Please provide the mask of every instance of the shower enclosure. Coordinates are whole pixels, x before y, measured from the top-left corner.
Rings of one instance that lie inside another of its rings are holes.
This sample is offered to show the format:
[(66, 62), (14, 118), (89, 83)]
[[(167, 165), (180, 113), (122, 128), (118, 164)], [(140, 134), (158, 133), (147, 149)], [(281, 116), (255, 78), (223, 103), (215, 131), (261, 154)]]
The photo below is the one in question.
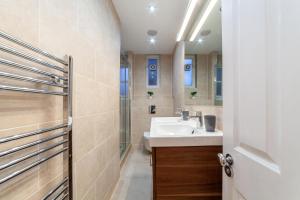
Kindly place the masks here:
[(127, 149), (129, 148), (131, 139), (131, 129), (130, 122), (131, 124), (130, 113), (130, 87), (131, 67), (129, 63), (128, 64), (127, 56), (121, 56), (120, 75), (120, 156), (122, 157), (124, 156)]

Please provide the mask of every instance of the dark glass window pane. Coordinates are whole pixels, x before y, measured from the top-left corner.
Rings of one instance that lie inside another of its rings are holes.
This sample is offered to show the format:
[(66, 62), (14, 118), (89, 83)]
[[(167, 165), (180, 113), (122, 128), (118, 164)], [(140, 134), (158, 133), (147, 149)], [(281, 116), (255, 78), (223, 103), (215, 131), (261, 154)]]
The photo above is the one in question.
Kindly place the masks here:
[(158, 59), (150, 58), (149, 60), (148, 58), (148, 63), (147, 67), (148, 73), (148, 85), (151, 86), (157, 86), (158, 84)]
[(125, 69), (125, 81), (128, 82), (129, 77), (129, 73), (128, 69), (129, 71), (128, 67), (126, 68)]
[(121, 66), (120, 71), (120, 81), (128, 81), (128, 68), (127, 68), (123, 66)]
[(222, 96), (222, 82), (217, 82), (216, 85), (216, 96)]
[(126, 84), (127, 86), (126, 82), (120, 82), (120, 93), (121, 97), (126, 97), (127, 93), (127, 89)]
[(127, 67), (123, 65), (121, 65), (120, 72), (120, 95), (121, 97), (125, 97), (128, 96), (128, 67)]
[(185, 86), (192, 86), (193, 84), (193, 60), (189, 58), (188, 58), (186, 59), (185, 60), (184, 70), (185, 76)]
[(188, 64), (192, 65), (193, 61), (191, 58), (186, 58), (185, 61), (185, 65)]
[(120, 81), (126, 81), (126, 79), (125, 68), (121, 68), (120, 71)]
[(192, 77), (192, 70), (188, 70), (190, 71), (185, 71), (185, 86), (192, 86), (193, 82)]
[(218, 67), (216, 69), (216, 81), (222, 81), (222, 68)]

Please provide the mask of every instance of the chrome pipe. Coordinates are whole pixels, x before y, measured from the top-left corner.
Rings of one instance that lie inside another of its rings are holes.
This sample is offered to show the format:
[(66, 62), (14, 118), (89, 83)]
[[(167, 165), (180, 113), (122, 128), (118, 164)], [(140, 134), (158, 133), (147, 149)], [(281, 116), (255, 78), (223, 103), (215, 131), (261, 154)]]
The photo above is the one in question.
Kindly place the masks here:
[(53, 189), (44, 197), (43, 196), (42, 200), (46, 200), (47, 199), (53, 194), (63, 185), (67, 182), (68, 178), (69, 177), (65, 177), (63, 181), (60, 183)]
[(53, 200), (57, 200), (66, 190), (66, 188), (67, 190), (69, 186), (67, 185), (56, 195), (57, 196), (52, 199)]
[(11, 174), (1, 179), (0, 180), (0, 185), (19, 175), (37, 166), (54, 157), (68, 150), (68, 147), (65, 147), (65, 148), (51, 155), (41, 159), (31, 164), (26, 167)]
[(27, 71), (34, 73), (39, 74), (50, 77), (55, 79), (66, 80), (68, 79), (64, 77), (59, 75), (44, 71), (31, 66), (27, 66), (22, 64), (16, 63), (15, 62), (0, 58), (0, 64), (2, 64), (11, 67)]
[(18, 151), (26, 149), (33, 146), (47, 142), (60, 137), (67, 135), (67, 132), (61, 132), (63, 133), (56, 134), (56, 135), (45, 138), (32, 142), (16, 147), (3, 151), (0, 152), (0, 157), (6, 156), (10, 154), (14, 153)]
[(68, 166), (69, 186), (69, 199), (73, 199), (73, 152), (72, 137), (73, 133), (72, 129), (73, 119), (73, 107), (72, 102), (73, 94), (72, 89), (73, 91), (73, 57), (71, 56), (69, 56), (68, 63), (68, 84), (67, 82), (68, 88), (64, 89), (65, 90), (63, 91), (68, 93), (67, 99), (68, 111), (67, 113), (68, 117), (68, 123), (70, 130), (68, 136), (68, 141), (69, 139), (68, 146), (69, 150)]
[(44, 128), (37, 130), (29, 132), (19, 134), (11, 136), (0, 138), (0, 144), (3, 143), (4, 143), (20, 139), (32, 136), (41, 134), (47, 132), (68, 127), (68, 125), (66, 124), (60, 124), (62, 125), (58, 125), (53, 127), (48, 128)]
[(22, 52), (16, 50), (11, 47), (8, 46), (3, 44), (0, 44), (0, 50), (13, 55), (23, 58), (32, 62), (34, 62), (45, 66), (50, 68), (58, 70), (62, 72), (67, 73), (67, 71), (61, 67), (58, 66), (47, 62), (41, 59), (33, 57), (32, 55), (26, 54)]
[(64, 144), (68, 142), (68, 140), (63, 140), (63, 141), (56, 144), (52, 145), (48, 147), (34, 152), (22, 157), (7, 163), (2, 165), (0, 165), (0, 171), (4, 169), (8, 168), (15, 165), (28, 159), (39, 155), (52, 149)]
[(18, 87), (5, 85), (0, 85), (0, 90), (5, 90), (19, 92), (26, 92), (30, 93), (47, 94), (54, 95), (67, 96), (68, 94), (69, 93), (61, 92), (52, 91), (36, 89), (22, 87)]
[(0, 76), (5, 78), (17, 80), (30, 82), (43, 84), (51, 86), (59, 87), (63, 88), (67, 88), (68, 86), (63, 84), (51, 82), (50, 81), (37, 79), (30, 77), (23, 76), (9, 73), (0, 71)]
[(73, 112), (73, 106), (72, 102), (73, 92), (72, 93), (73, 89), (73, 59), (70, 55), (69, 57), (69, 67), (68, 71), (69, 71), (68, 75), (68, 79), (67, 83), (64, 83), (69, 86), (67, 87), (69, 88), (65, 89), (65, 92), (69, 94), (67, 97), (68, 109), (68, 116), (69, 120), (71, 118), (72, 120), (73, 115), (72, 110)]
[(49, 53), (38, 48), (34, 47), (29, 44), (14, 37), (8, 34), (1, 31), (0, 32), (0, 37), (1, 37), (17, 44), (28, 49), (37, 53), (44, 56), (56, 61), (62, 64), (67, 65), (67, 62)]

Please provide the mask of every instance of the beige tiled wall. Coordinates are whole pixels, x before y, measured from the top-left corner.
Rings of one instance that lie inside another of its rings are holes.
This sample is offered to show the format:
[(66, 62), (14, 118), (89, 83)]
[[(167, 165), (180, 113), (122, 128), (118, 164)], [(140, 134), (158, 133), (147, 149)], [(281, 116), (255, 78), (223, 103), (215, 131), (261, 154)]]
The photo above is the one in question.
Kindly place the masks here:
[[(120, 27), (118, 17), (110, 0), (2, 0), (0, 4), (0, 29), (63, 58), (65, 54), (73, 55), (74, 59), (74, 94), (73, 98), (74, 112), (73, 140), (74, 158), (74, 200), (102, 200), (109, 199), (110, 194), (119, 176), (119, 103)], [(62, 112), (63, 106), (62, 98), (49, 96), (20, 94), (0, 91), (0, 137), (48, 126), (62, 122), (63, 118)], [(63, 156), (59, 156), (5, 184), (0, 186), (0, 200), (32, 200), (39, 199), (63, 177)], [(20, 144), (20, 141), (6, 145), (1, 145), (0, 151)], [(53, 132), (29, 138), (23, 143), (53, 134)], [(0, 52), (0, 57), (9, 57), (5, 54)], [(11, 158), (1, 159), (1, 164)], [(15, 169), (7, 169), (7, 174)], [(30, 84), (22, 84), (28, 86), (37, 86)], [(7, 81), (1, 78), (0, 82)], [(31, 148), (28, 152), (37, 148)], [(10, 58), (20, 61), (20, 59)]]
[[(136, 146), (142, 145), (143, 139), (143, 133), (150, 130), (151, 117), (156, 117), (173, 116), (174, 112), (173, 109), (172, 86), (172, 55), (160, 55), (160, 88), (151, 89), (146, 88), (146, 59), (147, 55), (134, 55), (134, 62), (132, 70), (133, 72), (133, 94), (131, 112), (131, 124), (132, 144)], [(156, 114), (148, 114), (148, 105), (156, 105)], [(150, 90), (154, 92), (154, 96), (151, 100), (147, 98), (147, 91)]]

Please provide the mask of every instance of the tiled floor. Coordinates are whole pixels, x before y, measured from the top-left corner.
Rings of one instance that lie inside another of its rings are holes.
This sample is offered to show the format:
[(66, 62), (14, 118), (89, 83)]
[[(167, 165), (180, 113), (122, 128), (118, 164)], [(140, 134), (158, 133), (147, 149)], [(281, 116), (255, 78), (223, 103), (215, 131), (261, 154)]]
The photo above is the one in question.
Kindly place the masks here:
[(150, 165), (150, 154), (140, 149), (135, 149), (130, 152), (128, 156), (127, 160), (121, 170), (120, 179), (112, 197), (111, 200), (152, 200), (152, 169)]

